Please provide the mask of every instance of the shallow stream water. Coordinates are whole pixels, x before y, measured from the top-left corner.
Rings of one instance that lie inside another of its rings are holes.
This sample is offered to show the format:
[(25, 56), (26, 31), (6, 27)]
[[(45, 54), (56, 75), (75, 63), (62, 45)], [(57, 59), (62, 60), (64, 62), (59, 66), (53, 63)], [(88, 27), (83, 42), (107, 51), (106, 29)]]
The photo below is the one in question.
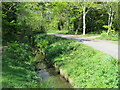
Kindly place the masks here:
[(52, 88), (71, 88), (73, 87), (69, 84), (70, 83), (66, 81), (65, 78), (63, 78), (60, 74), (59, 76), (58, 72), (56, 72), (54, 68), (45, 68), (45, 65), (41, 65), (38, 69), (37, 73), (38, 71), (38, 77), (42, 77), (39, 79), (39, 82), (43, 82), (43, 81), (48, 84), (50, 84), (48, 85)]

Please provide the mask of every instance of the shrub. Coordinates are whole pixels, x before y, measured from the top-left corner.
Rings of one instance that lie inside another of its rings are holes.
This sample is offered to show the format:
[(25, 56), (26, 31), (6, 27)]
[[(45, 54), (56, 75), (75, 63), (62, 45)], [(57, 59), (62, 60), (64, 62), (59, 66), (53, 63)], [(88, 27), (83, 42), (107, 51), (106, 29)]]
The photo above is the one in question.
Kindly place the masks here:
[(9, 44), (7, 48), (5, 50), (5, 56), (7, 56), (7, 57), (12, 59), (16, 62), (20, 63), (24, 63), (28, 61), (29, 61), (29, 59), (32, 54), (30, 46), (26, 44), (17, 42), (17, 41), (14, 42)]
[[(114, 41), (119, 39), (119, 35), (118, 32), (116, 32), (114, 27), (112, 25), (111, 28), (114, 28), (110, 30), (109, 33), (106, 31), (102, 31), (101, 36), (99, 39), (109, 40), (113, 40)], [(104, 25), (102, 26), (107, 29), (111, 26), (106, 25)]]
[(99, 37), (98, 39), (107, 40), (111, 40), (115, 41), (119, 39), (119, 34), (113, 30), (110, 30), (109, 35), (106, 31), (102, 31), (100, 39)]

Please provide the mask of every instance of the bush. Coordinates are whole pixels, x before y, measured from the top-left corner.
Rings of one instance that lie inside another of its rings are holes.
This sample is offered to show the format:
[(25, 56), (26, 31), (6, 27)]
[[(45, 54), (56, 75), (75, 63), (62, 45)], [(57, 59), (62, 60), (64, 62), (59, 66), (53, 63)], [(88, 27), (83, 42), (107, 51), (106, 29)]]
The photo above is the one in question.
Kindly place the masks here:
[(109, 30), (111, 31), (108, 33), (106, 31), (102, 31), (101, 36), (100, 38), (97, 39), (106, 40), (110, 40), (117, 41), (119, 38), (119, 34), (113, 30)]
[(112, 29), (108, 32), (106, 31), (102, 31), (101, 36), (99, 39), (107, 40), (111, 40), (115, 41), (119, 39), (119, 35), (118, 32), (116, 32), (114, 27), (112, 26), (104, 25), (102, 26), (106, 29), (110, 28), (108, 27), (114, 28)]
[(9, 44), (7, 48), (5, 50), (5, 54), (4, 52), (5, 56), (7, 56), (9, 58), (13, 59), (14, 61), (21, 64), (21, 63), (25, 63), (25, 62), (29, 61), (30, 56), (32, 55), (31, 48), (29, 45), (22, 43), (20, 43), (16, 41), (14, 42)]

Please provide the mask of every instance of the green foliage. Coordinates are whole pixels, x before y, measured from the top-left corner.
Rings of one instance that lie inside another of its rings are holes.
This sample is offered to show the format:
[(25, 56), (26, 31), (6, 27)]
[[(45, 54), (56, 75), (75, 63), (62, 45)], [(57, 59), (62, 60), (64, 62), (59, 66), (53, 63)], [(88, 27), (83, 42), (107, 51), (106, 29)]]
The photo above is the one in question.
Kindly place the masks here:
[(106, 40), (111, 40), (115, 41), (119, 40), (119, 35), (117, 31), (116, 33), (116, 31), (111, 29), (109, 33), (109, 35), (106, 31), (102, 31), (101, 36), (101, 37), (95, 39)]
[(10, 44), (9, 45), (6, 49), (5, 52), (6, 50), (6, 56), (10, 58), (19, 63), (22, 63), (28, 61), (30, 56), (32, 55), (31, 50), (30, 48), (32, 48), (26, 44), (22, 43), (21, 44), (18, 42), (14, 42)]
[[(92, 48), (82, 44), (75, 41), (68, 40), (66, 39), (53, 36), (44, 36), (44, 40), (48, 40), (50, 42), (49, 45), (46, 49), (46, 58), (54, 65), (61, 69), (65, 70), (69, 78), (70, 77), (72, 79), (74, 84), (73, 84), (75, 88), (118, 88), (118, 61), (111, 56), (108, 55), (96, 50)], [(43, 36), (40, 36), (40, 38), (43, 38)]]
[(34, 62), (31, 62), (31, 59), (33, 59), (31, 48), (29, 45), (22, 43), (22, 44), (18, 42), (12, 42), (14, 43), (10, 43), (7, 48), (5, 48), (3, 55), (2, 68), (2, 70), (3, 68), (2, 73), (3, 71), (2, 76), (3, 74), (2, 79), (2, 84), (3, 88), (45, 88), (49, 87), (48, 84), (42, 83), (39, 84), (37, 81), (38, 77), (36, 71), (35, 73), (35, 69)]
[(16, 12), (15, 14), (16, 8), (17, 8), (16, 3), (10, 3), (12, 2), (8, 3), (4, 2), (2, 4), (2, 32), (3, 38), (2, 36), (3, 40), (3, 44), (7, 44), (5, 43), (10, 42), (16, 40), (15, 31), (17, 25), (16, 20)]
[(104, 25), (102, 26), (107, 29), (111, 26), (108, 25)]
[(119, 39), (119, 35), (118, 32), (114, 31), (116, 30), (111, 30), (109, 34), (109, 40), (111, 40), (115, 41)]
[(44, 49), (46, 49), (48, 42), (44, 40), (40, 40), (38, 44), (37, 45), (39, 48), (40, 46), (40, 51), (43, 52), (44, 52)]
[(37, 35), (35, 38), (35, 42), (38, 48), (36, 49), (40, 50), (38, 51), (44, 54), (45, 50), (47, 47), (48, 41), (44, 40), (40, 38), (40, 35)]
[[(34, 34), (45, 33), (48, 29), (48, 32), (67, 34), (67, 33), (74, 34), (78, 29), (78, 34), (81, 34), (83, 27), (82, 28), (83, 22), (82, 18), (83, 14), (83, 8), (85, 5), (87, 11), (89, 10), (86, 17), (86, 33), (95, 33), (100, 32), (104, 29), (102, 26), (108, 24), (108, 13), (111, 12), (109, 8), (110, 6), (114, 12), (113, 19), (113, 27), (116, 29), (110, 30), (109, 34), (104, 31), (102, 33), (100, 39), (114, 40), (118, 40), (118, 35), (117, 31), (119, 28), (118, 21), (118, 2), (114, 3), (112, 2), (108, 3), (100, 2), (92, 2), (92, 7), (90, 2), (80, 2), (82, 3), (74, 2), (51, 2), (53, 3), (48, 2), (42, 3), (44, 2), (36, 3), (26, 3), (2, 2), (2, 26), (3, 46), (8, 44), (8, 48), (6, 48), (5, 53), (3, 57), (3, 61), (4, 68), (3, 72), (5, 80), (3, 85), (5, 88), (8, 83), (8, 87), (36, 87), (34, 80), (28, 79), (32, 82), (29, 83), (25, 81), (28, 74), (28, 78), (32, 76), (35, 78), (31, 71), (35, 68), (33, 65), (40, 57), (37, 53), (35, 57), (32, 57), (32, 52), (31, 48), (33, 48), (28, 45), (29, 43), (32, 47), (33, 43), (35, 47), (44, 57), (46, 56), (47, 60), (53, 64), (57, 64), (61, 68), (66, 69), (70, 77), (75, 80), (75, 87), (117, 87), (116, 83), (116, 66), (112, 62), (116, 63), (114, 58), (107, 56), (102, 53), (87, 47), (81, 44), (76, 43), (76, 42), (53, 36), (39, 35), (37, 37), (33, 37)], [(108, 66), (103, 63), (104, 60), (107, 60), (106, 64), (108, 64)], [(104, 8), (105, 3), (108, 10)], [(104, 28), (108, 28), (108, 26), (104, 26)], [(97, 71), (95, 73), (90, 70)], [(28, 72), (25, 72), (27, 68)], [(113, 72), (115, 74), (109, 74)], [(105, 77), (104, 74), (108, 74)], [(23, 77), (19, 77), (20, 74)], [(21, 80), (24, 83), (20, 83)], [(28, 68), (31, 69), (32, 70), (28, 70)], [(29, 77), (29, 72), (31, 73)], [(24, 73), (20, 73), (20, 71)], [(35, 38), (35, 43), (34, 41)]]
[(39, 3), (17, 3), (19, 2), (15, 3), (13, 2), (7, 3), (9, 2), (3, 2), (2, 5), (3, 10), (2, 13), (2, 23), (3, 27), (2, 30), (3, 28), (2, 34), (3, 32), (3, 44), (7, 44), (7, 42), (15, 41), (17, 40), (23, 42), (24, 42), (24, 38), (22, 38), (28, 36), (27, 40), (29, 43), (33, 43), (32, 42), (31, 38), (34, 33), (45, 33), (46, 27), (46, 20), (43, 14), (46, 12), (42, 10), (42, 8), (44, 5), (43, 3), (43, 5)]
[[(83, 7), (86, 7), (86, 11), (85, 9), (86, 15), (86, 33), (100, 33), (103, 28), (102, 26), (108, 24), (108, 11), (111, 11), (104, 8), (109, 8), (112, 4), (112, 10), (114, 10), (113, 21), (113, 25), (117, 31), (119, 29), (118, 26), (118, 11), (117, 13), (118, 7), (118, 3), (110, 2), (111, 3), (101, 2), (61, 2), (51, 2), (53, 3), (48, 2), (42, 3), (44, 2), (36, 3), (31, 3), (33, 2), (27, 3), (22, 3), (16, 2), (18, 3), (10, 2), (12, 3), (4, 2), (2, 4), (2, 13), (3, 37), (3, 44), (7, 44), (7, 42), (9, 42), (19, 40), (22, 42), (25, 42), (23, 38), (27, 36), (27, 41), (31, 43), (32, 43), (32, 35), (39, 33), (46, 33), (47, 30), (47, 32), (58, 33), (62, 33), (67, 34), (67, 33), (71, 34), (75, 34), (75, 31), (77, 34), (81, 34), (83, 30), (83, 22), (82, 18), (83, 14)], [(89, 11), (88, 13), (86, 12)]]
[(115, 32), (115, 28), (112, 26), (107, 25), (103, 25), (104, 28), (107, 29), (110, 27), (111, 27), (110, 31), (109, 32), (107, 31), (102, 31), (101, 36), (98, 38), (95, 39), (108, 40), (118, 41), (119, 39), (119, 34), (116, 30)]
[(63, 34), (67, 34), (68, 32), (68, 30), (60, 30), (62, 31), (54, 30), (48, 30), (47, 33), (52, 33)]
[[(29, 46), (25, 44), (21, 44), (18, 42), (14, 42), (10, 44), (9, 45), (7, 48), (5, 48), (3, 56), (3, 78), (2, 83), (3, 81), (3, 87), (6, 88), (15, 88), (20, 87), (18, 88), (32, 87), (34, 84), (32, 78), (34, 78), (35, 72), (30, 70), (29, 64), (26, 63), (28, 62), (31, 55), (32, 54), (30, 50), (29, 51), (30, 47)], [(35, 67), (30, 67), (33, 68)]]

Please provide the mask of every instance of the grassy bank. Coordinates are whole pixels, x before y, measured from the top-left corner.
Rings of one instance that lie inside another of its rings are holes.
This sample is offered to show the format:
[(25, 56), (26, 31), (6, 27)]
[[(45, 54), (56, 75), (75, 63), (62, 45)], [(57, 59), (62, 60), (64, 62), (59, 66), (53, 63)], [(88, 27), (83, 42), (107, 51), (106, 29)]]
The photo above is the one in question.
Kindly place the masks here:
[(62, 34), (67, 34), (68, 32), (68, 30), (48, 30), (47, 33), (51, 33)]
[(114, 44), (120, 45), (120, 40), (118, 41), (112, 41), (113, 45)]
[(79, 88), (117, 88), (118, 86), (118, 61), (114, 58), (113, 57), (101, 52), (83, 44), (75, 41), (69, 40), (66, 39), (53, 36), (41, 35), (43, 36), (38, 36), (38, 41), (41, 40), (45, 42), (48, 42), (47, 48), (45, 50), (47, 61), (52, 65), (57, 66), (57, 68), (64, 70), (64, 74), (69, 78), (72, 80), (73, 84), (74, 87)]
[(96, 39), (101, 40), (105, 40), (118, 41), (120, 40), (119, 33), (120, 32), (117, 32), (113, 30), (114, 31), (111, 31), (108, 33), (105, 31), (102, 32), (100, 37), (96, 38)]
[(14, 42), (14, 43), (9, 44), (7, 48), (4, 48), (2, 60), (2, 88), (49, 88), (49, 85), (46, 83), (38, 83), (37, 80), (38, 76), (37, 78), (37, 73), (35, 72), (35, 68), (34, 64), (30, 63), (30, 59), (33, 57), (32, 52), (32, 47), (31, 47), (27, 44), (23, 44), (22, 42), (22, 44), (18, 42)]

